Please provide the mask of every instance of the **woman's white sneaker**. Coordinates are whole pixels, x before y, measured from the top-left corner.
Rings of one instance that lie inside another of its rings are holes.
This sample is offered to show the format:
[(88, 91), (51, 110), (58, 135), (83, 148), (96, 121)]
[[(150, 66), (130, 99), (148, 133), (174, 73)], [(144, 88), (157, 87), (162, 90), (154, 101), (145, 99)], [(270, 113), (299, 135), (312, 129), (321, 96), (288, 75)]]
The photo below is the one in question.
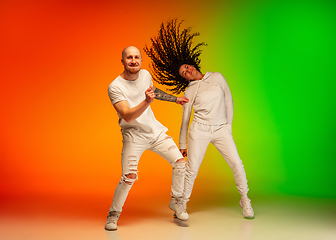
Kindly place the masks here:
[(244, 217), (248, 218), (252, 218), (254, 217), (254, 213), (253, 209), (251, 205), (251, 200), (248, 198), (241, 198), (239, 203), (240, 205), (243, 209), (243, 213)]
[(170, 202), (169, 207), (171, 210), (175, 211), (175, 216), (179, 219), (183, 221), (185, 221), (189, 219), (189, 216), (184, 207), (184, 205), (182, 199), (183, 198), (176, 198), (172, 197)]

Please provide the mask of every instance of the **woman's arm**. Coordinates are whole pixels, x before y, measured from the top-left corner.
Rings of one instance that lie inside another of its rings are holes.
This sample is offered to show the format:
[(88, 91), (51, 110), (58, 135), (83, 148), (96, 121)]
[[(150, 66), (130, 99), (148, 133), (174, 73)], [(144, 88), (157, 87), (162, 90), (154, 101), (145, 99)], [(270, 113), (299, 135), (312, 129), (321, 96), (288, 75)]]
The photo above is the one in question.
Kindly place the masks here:
[(223, 76), (224, 82), (224, 97), (226, 113), (227, 120), (230, 125), (232, 125), (233, 119), (233, 102), (231, 93), (228, 85), (224, 77)]
[(190, 87), (192, 88), (188, 88), (185, 92), (185, 96), (191, 100), (183, 106), (183, 114), (180, 131), (179, 142), (179, 149), (182, 150), (186, 150), (187, 148), (187, 143), (188, 131), (190, 120), (192, 110), (192, 106), (193, 104), (196, 91), (197, 88), (195, 87)]

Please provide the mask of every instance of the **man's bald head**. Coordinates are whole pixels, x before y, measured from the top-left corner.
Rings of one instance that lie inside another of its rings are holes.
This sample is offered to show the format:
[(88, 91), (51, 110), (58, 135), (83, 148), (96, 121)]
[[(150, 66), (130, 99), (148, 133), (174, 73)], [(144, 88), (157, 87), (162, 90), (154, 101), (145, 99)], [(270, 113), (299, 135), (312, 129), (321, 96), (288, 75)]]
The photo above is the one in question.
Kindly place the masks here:
[(137, 47), (133, 46), (129, 46), (125, 48), (122, 52), (122, 59), (124, 59), (129, 52), (134, 52), (138, 51), (138, 55), (139, 53), (141, 60), (142, 58), (141, 52)]

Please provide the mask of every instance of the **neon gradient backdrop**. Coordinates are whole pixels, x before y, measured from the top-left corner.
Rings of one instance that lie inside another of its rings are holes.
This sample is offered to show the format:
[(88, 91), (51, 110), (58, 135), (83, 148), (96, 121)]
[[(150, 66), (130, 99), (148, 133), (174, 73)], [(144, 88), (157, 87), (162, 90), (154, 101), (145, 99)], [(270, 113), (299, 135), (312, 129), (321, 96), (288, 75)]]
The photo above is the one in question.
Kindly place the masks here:
[[(123, 69), (120, 61), (122, 49), (128, 45), (143, 46), (150, 43), (150, 37), (155, 36), (161, 22), (176, 18), (186, 21), (181, 25), (202, 33), (195, 41), (205, 41), (208, 45), (202, 53), (201, 71), (219, 71), (225, 76), (231, 89), (234, 102), (234, 117), (233, 134), (247, 173), (251, 192), (264, 194), (275, 193), (322, 197), (335, 197), (335, 106), (334, 94), (335, 82), (335, 3), (331, 1), (178, 1), (160, 1), (148, 0), (130, 3), (104, 0), (90, 1), (12, 1), (1, 1), (0, 13), (1, 25), (1, 126), (1, 161), (0, 174), (1, 194), (112, 194), (120, 176), (121, 137), (117, 116), (107, 97), (107, 86)], [(218, 191), (234, 190), (234, 182), (231, 171), (214, 147), (210, 146), (200, 171), (195, 192), (209, 188)], [(146, 152), (140, 161), (138, 186), (134, 191), (148, 190), (150, 185), (153, 191), (168, 193), (171, 173), (169, 165), (157, 155)], [(157, 101), (151, 104), (157, 119), (170, 129), (168, 133), (178, 142), (179, 129), (182, 110), (179, 105)], [(149, 69), (149, 58), (144, 55), (143, 68)]]

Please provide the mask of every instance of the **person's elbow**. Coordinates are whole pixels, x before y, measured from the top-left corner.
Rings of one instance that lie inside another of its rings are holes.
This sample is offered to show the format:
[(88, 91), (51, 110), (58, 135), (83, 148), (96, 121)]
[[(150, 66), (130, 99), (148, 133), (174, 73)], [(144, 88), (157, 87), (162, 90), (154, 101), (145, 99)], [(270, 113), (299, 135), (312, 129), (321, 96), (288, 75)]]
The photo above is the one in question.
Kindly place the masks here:
[(125, 114), (120, 114), (123, 119), (128, 123), (134, 120), (134, 119), (131, 115)]
[(135, 119), (129, 118), (122, 118), (128, 123), (134, 120)]
[(132, 115), (130, 110), (128, 106), (129, 105), (126, 105), (122, 102), (120, 102), (116, 104), (115, 103), (114, 107), (119, 116), (128, 123), (128, 122), (132, 122), (130, 121), (134, 120), (134, 116)]

